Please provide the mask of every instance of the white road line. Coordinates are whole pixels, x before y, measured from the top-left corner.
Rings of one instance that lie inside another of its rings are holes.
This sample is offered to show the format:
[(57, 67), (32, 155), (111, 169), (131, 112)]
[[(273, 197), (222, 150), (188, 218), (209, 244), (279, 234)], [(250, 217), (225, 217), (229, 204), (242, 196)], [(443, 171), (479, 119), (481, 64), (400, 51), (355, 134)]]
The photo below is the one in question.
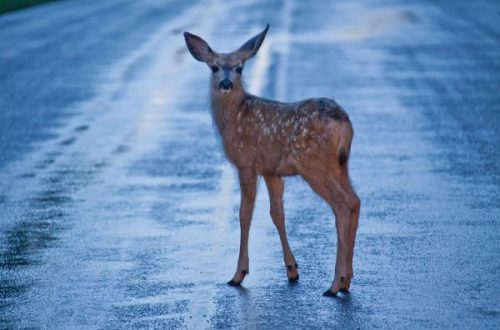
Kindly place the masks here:
[(291, 29), (292, 15), (295, 4), (294, 6), (293, 0), (286, 0), (284, 6), (282, 14), (283, 28), (283, 32), (281, 36), (280, 35), (279, 49), (278, 51), (281, 59), (277, 74), (276, 99), (283, 102), (287, 102), (287, 94), (288, 74), (287, 74), (290, 50), (291, 36)]
[[(37, 146), (36, 151), (26, 155), (22, 160), (7, 165), (0, 177), (1, 186), (0, 192), (8, 195), (10, 199), (21, 199), (32, 193), (40, 186), (39, 182), (41, 177), (44, 177), (43, 173), (54, 168), (49, 166), (45, 169), (34, 168), (35, 164), (41, 163), (47, 153), (59, 151), (61, 142), (74, 135), (74, 128), (82, 122), (98, 120), (98, 124), (93, 126), (86, 134), (95, 137), (94, 128), (101, 129), (100, 134), (105, 137), (106, 143), (102, 150), (92, 141), (86, 141), (92, 145), (92, 153), (88, 155), (96, 158), (96, 154), (107, 155), (123, 141), (124, 137), (121, 133), (129, 134), (129, 128), (126, 116), (132, 117), (141, 111), (131, 111), (124, 113), (120, 107), (113, 103), (113, 98), (123, 87), (127, 70), (143, 57), (153, 52), (155, 48), (165, 42), (172, 30), (183, 26), (188, 22), (195, 22), (202, 12), (212, 1), (206, 0), (180, 14), (174, 19), (167, 22), (145, 42), (123, 59), (116, 63), (110, 71), (104, 74), (100, 80), (102, 85), (97, 87), (97, 97), (72, 106), (79, 115), (74, 116), (64, 127), (50, 131), (61, 138), (45, 141)], [(20, 187), (17, 183), (19, 175), (28, 172), (37, 172), (37, 177), (30, 179), (31, 183)], [(72, 146), (66, 146), (66, 152), (58, 158), (71, 157), (69, 151), (82, 146), (80, 140)], [(110, 122), (115, 128), (111, 135), (106, 130)], [(123, 125), (124, 132), (117, 129), (117, 125)], [(116, 122), (116, 118), (122, 118), (120, 122)], [(96, 140), (100, 142), (101, 138)], [(98, 127), (100, 123), (102, 127)]]

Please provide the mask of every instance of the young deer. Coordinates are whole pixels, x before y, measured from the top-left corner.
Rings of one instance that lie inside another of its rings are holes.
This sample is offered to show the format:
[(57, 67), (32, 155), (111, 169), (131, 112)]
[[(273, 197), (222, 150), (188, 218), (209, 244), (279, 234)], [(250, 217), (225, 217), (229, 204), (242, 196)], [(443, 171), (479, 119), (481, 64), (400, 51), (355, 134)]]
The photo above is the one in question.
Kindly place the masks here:
[(358, 224), (360, 201), (350, 183), (347, 164), (353, 135), (353, 130), (347, 114), (335, 101), (327, 98), (309, 99), (294, 103), (282, 103), (247, 94), (243, 88), (241, 76), (245, 62), (257, 53), (268, 31), (268, 24), (264, 31), (250, 39), (237, 50), (230, 53), (217, 53), (201, 38), (188, 32), (184, 33), (186, 44), (192, 56), (197, 60), (206, 63), (211, 70), (211, 102), (213, 118), (221, 136), (225, 154), (238, 170), (241, 192), (240, 218), (241, 234), (240, 249), (236, 272), (229, 284), (234, 286), (241, 284), (249, 269), (248, 246), (249, 231), (256, 194), (257, 175), (264, 176), (270, 198), (270, 214), (279, 234), (283, 250), (285, 264), (289, 281), (296, 281), (299, 277), (297, 263), (288, 243), (285, 229), (283, 203), (284, 176), (301, 175), (310, 185), (332, 208), (336, 218), (337, 236), (337, 254), (334, 280), (331, 286), (323, 295), (332, 296), (343, 289), (348, 291), (353, 273), (352, 262), (355, 237)]

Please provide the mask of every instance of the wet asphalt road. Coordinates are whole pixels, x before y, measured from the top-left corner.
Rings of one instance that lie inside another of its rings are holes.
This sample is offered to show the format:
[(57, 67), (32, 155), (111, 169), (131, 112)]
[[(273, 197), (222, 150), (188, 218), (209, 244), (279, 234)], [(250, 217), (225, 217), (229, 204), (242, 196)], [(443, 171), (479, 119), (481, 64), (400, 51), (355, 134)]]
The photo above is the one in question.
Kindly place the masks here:
[[(500, 324), (500, 46), (500, 4), (495, 1), (385, 1), (358, 2), (244, 1), (228, 4), (224, 1), (61, 1), (0, 17), (0, 328), (174, 328), (341, 328), (498, 328)], [(298, 178), (287, 179), (285, 197), (289, 241), (302, 270), (298, 285), (287, 283), (278, 235), (269, 216), (268, 199), (261, 181), (250, 239), (250, 274), (240, 290), (225, 285), (235, 271), (240, 230), (237, 215), (239, 192), (235, 173), (223, 158), (210, 119), (208, 103), (208, 69), (188, 56), (181, 34), (184, 29), (203, 36), (217, 50), (233, 50), (268, 23), (272, 26), (260, 53), (244, 70), (249, 91), (288, 102), (314, 96), (333, 97), (349, 111), (356, 132), (350, 164), (352, 179), (362, 201), (351, 294), (330, 300), (321, 296), (333, 278), (336, 228), (329, 208)]]

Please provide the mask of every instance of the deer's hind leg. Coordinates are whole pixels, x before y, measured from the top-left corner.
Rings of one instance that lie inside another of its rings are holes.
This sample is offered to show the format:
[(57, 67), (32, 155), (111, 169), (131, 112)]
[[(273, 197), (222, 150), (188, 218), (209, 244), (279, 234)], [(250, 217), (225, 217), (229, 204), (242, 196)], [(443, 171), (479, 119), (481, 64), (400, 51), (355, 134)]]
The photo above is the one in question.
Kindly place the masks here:
[(298, 267), (288, 242), (286, 234), (283, 204), (284, 183), (282, 177), (276, 176), (264, 176), (268, 190), (270, 199), (270, 211), (271, 217), (278, 231), (283, 250), (283, 255), (287, 273), (288, 280), (292, 282), (299, 279)]
[(350, 274), (349, 281), (349, 285), (351, 279), (354, 275), (353, 266), (353, 258), (355, 242), (356, 234), (358, 226), (360, 210), (361, 203), (359, 198), (355, 192), (351, 184), (346, 170), (342, 175), (341, 178), (342, 183), (345, 190), (349, 196), (350, 204), (350, 210), (349, 237), (349, 242), (350, 246), (348, 258), (348, 273)]
[(356, 206), (356, 200), (349, 189), (345, 184), (343, 177), (343, 171), (339, 168), (331, 168), (325, 169), (309, 168), (311, 169), (301, 171), (302, 177), (309, 183), (313, 190), (321, 196), (331, 207), (335, 215), (336, 220), (337, 238), (337, 252), (335, 268), (335, 276), (330, 289), (325, 292), (326, 295), (333, 295), (342, 290), (348, 290), (350, 285), (350, 280), (352, 276), (352, 250), (354, 242), (351, 238), (355, 235), (355, 228), (351, 227), (352, 211)]
[(355, 242), (356, 234), (358, 226), (359, 218), (360, 207), (361, 203), (359, 198), (353, 188), (348, 175), (348, 171), (346, 166), (342, 166), (336, 175), (337, 180), (347, 195), (348, 206), (349, 210), (349, 228), (348, 241), (349, 247), (348, 251), (347, 264), (347, 271), (348, 275), (347, 282), (348, 280), (346, 289), (349, 289), (350, 284), (351, 280), (354, 275), (353, 266), (353, 259)]

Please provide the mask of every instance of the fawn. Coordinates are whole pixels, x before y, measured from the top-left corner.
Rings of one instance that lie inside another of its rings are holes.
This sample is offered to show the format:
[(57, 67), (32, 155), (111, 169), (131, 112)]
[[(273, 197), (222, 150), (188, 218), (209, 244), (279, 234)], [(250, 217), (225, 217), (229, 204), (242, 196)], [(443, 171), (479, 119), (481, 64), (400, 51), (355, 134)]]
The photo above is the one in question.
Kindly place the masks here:
[(248, 242), (250, 225), (256, 195), (257, 175), (263, 176), (269, 192), (271, 217), (277, 229), (281, 241), (288, 280), (292, 282), (299, 279), (298, 267), (286, 236), (283, 205), (284, 176), (299, 175), (332, 207), (336, 219), (337, 239), (337, 253), (334, 279), (330, 288), (324, 292), (324, 296), (335, 296), (337, 292), (349, 290), (353, 274), (352, 259), (360, 207), (360, 201), (351, 185), (348, 173), (348, 161), (353, 133), (352, 125), (346, 112), (333, 100), (325, 98), (309, 99), (294, 103), (283, 103), (262, 98), (246, 93), (242, 83), (242, 74), (245, 62), (257, 53), (268, 31), (269, 24), (261, 33), (250, 39), (237, 50), (230, 53), (217, 53), (200, 37), (184, 31), (185, 40), (189, 51), (196, 60), (206, 63), (211, 70), (211, 104), (213, 119), (220, 134), (225, 153), (230, 162), (237, 168), (241, 192), (240, 219), (241, 235), (239, 255), (236, 272), (228, 285), (239, 286), (249, 272)]

